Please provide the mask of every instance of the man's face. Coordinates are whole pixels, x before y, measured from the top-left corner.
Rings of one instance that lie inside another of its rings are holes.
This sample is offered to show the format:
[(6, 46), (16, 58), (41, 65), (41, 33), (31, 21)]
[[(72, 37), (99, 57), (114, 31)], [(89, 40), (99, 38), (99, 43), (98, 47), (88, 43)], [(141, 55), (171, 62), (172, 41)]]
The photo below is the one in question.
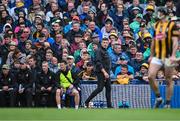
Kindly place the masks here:
[(20, 63), (20, 68), (22, 69), (26, 69), (27, 66), (26, 63), (22, 63), (21, 65)]
[(61, 64), (60, 62), (60, 69), (64, 71), (66, 70), (66, 65), (63, 61)]
[(89, 25), (89, 29), (93, 31), (94, 29), (95, 31), (95, 23), (94, 22), (90, 22)]
[(127, 74), (128, 70), (127, 68), (123, 67), (121, 69), (121, 73), (123, 74)]
[(36, 61), (32, 58), (28, 60), (28, 63), (30, 67), (34, 66), (36, 62)]
[(55, 23), (52, 27), (54, 31), (59, 31), (60, 29), (60, 25), (57, 23)]
[(9, 44), (11, 40), (11, 38), (9, 37), (5, 38), (4, 37), (5, 43), (5, 44)]
[(103, 3), (101, 6), (101, 11), (103, 11), (107, 10), (107, 8), (105, 4)]
[(130, 48), (130, 53), (134, 55), (135, 53), (136, 55), (137, 49), (138, 48), (133, 47)]
[(42, 65), (42, 69), (44, 72), (48, 71), (48, 63), (43, 63)]
[(107, 40), (103, 40), (101, 44), (103, 48), (107, 49), (109, 44), (109, 41)]
[(133, 4), (134, 6), (138, 6), (139, 4), (139, 0), (133, 0)]
[(68, 65), (72, 65), (74, 63), (74, 59), (70, 58), (68, 58), (67, 61)]
[(79, 32), (80, 27), (81, 26), (77, 23), (75, 24), (73, 24), (73, 31), (77, 32), (78, 30)]
[(114, 50), (116, 54), (117, 52), (117, 54), (121, 53), (121, 45), (115, 45), (115, 46)]
[(9, 69), (2, 69), (3, 74), (6, 75), (9, 73)]
[(136, 55), (136, 59), (138, 60), (142, 60), (143, 58), (142, 52), (137, 52)]

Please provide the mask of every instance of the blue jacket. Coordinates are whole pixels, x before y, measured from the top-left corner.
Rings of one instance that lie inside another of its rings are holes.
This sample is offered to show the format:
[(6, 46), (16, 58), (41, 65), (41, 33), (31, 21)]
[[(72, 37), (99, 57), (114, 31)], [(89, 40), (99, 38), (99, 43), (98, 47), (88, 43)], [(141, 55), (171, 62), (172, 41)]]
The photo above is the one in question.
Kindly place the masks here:
[[(115, 73), (115, 77), (117, 77), (117, 76), (121, 71), (121, 66), (117, 66), (119, 67), (116, 67)], [(134, 70), (132, 66), (128, 65), (128, 72), (132, 73), (134, 76)]]

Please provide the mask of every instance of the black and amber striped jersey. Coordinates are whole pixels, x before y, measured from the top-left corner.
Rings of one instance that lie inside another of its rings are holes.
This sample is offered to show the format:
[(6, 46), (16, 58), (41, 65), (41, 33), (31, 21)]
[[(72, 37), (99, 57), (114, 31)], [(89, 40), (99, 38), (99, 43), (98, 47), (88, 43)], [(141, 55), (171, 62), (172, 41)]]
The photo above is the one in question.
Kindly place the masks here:
[(155, 23), (155, 33), (154, 42), (155, 46), (154, 50), (155, 54), (154, 56), (160, 59), (164, 59), (170, 57), (172, 55), (173, 45), (172, 37), (175, 36), (179, 36), (177, 28), (175, 22), (171, 21), (159, 21)]

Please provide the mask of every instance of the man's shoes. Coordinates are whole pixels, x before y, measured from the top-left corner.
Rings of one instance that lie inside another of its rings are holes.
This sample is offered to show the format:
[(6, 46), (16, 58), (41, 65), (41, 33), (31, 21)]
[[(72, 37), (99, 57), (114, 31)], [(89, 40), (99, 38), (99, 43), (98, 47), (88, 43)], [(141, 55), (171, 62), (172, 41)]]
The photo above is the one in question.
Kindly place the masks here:
[(171, 105), (170, 104), (166, 104), (165, 103), (164, 108), (170, 109), (171, 107)]
[(84, 102), (86, 103), (84, 103), (84, 108), (89, 108), (89, 103)]
[(160, 96), (158, 99), (157, 97), (155, 103), (154, 108), (159, 108), (163, 102), (163, 100)]

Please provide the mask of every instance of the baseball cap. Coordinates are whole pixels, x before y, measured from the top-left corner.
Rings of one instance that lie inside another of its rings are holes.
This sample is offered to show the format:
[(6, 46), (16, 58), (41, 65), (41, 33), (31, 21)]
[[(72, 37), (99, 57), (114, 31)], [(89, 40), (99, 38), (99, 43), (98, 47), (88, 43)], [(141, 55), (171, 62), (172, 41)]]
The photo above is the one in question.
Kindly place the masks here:
[(71, 19), (73, 20), (80, 21), (80, 18), (77, 16), (75, 16)]
[(2, 69), (8, 69), (9, 71), (10, 68), (8, 64), (4, 64), (2, 67)]
[(147, 70), (149, 66), (147, 63), (143, 63), (141, 66), (142, 68), (142, 66), (146, 68)]

